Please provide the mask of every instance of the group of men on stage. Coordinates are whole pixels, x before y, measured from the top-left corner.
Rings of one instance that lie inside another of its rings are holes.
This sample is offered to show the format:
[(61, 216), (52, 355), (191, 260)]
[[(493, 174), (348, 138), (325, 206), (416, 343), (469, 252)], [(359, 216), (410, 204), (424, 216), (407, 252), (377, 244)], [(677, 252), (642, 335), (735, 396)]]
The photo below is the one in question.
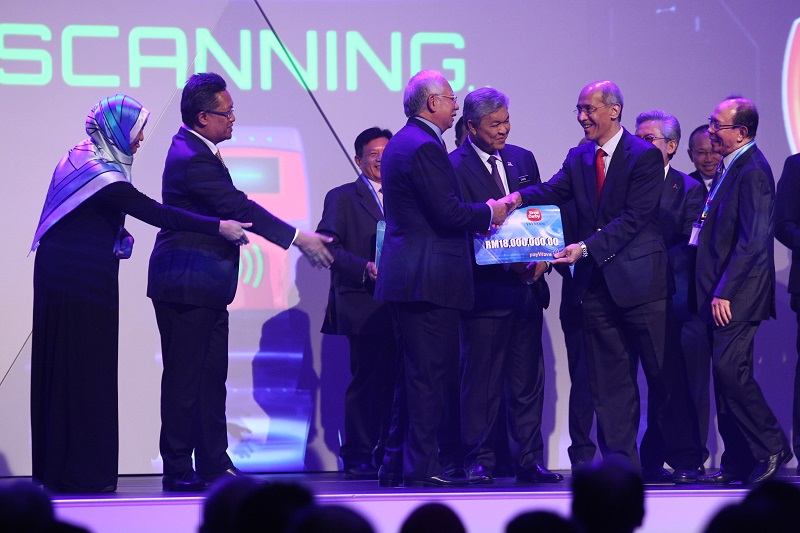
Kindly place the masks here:
[[(542, 431), (544, 372), (542, 345), (543, 312), (550, 298), (545, 276), (553, 267), (563, 276), (561, 313), (572, 384), (569, 403), (570, 457), (574, 470), (594, 460), (596, 445), (604, 457), (618, 456), (640, 468), (647, 481), (723, 484), (739, 481), (758, 483), (774, 477), (793, 453), (753, 374), (753, 341), (760, 322), (775, 316), (775, 275), (772, 238), (776, 233), (775, 187), (771, 169), (755, 143), (759, 114), (749, 99), (726, 98), (690, 137), (688, 154), (698, 170), (690, 178), (669, 166), (681, 138), (676, 117), (659, 110), (639, 114), (633, 135), (622, 127), (623, 96), (613, 81), (592, 82), (580, 91), (575, 111), (585, 139), (568, 153), (560, 170), (544, 183), (532, 152), (507, 143), (510, 127), (509, 98), (494, 88), (475, 89), (463, 101), (464, 140), (449, 155), (442, 134), (451, 127), (460, 106), (450, 84), (439, 72), (427, 70), (412, 76), (404, 93), (405, 126), (395, 134), (374, 126), (355, 138), (355, 162), (362, 173), (357, 180), (329, 191), (317, 233), (301, 232), (275, 218), (236, 189), (215, 145), (231, 137), (234, 114), (233, 100), (219, 75), (198, 73), (186, 84), (181, 105), (184, 125), (174, 137), (164, 173), (163, 202), (200, 213), (252, 222), (252, 230), (281, 246), (297, 245), (314, 265), (331, 268), (331, 287), (323, 332), (348, 336), (352, 377), (345, 399), (345, 440), (340, 453), (348, 478), (377, 479), (383, 486), (456, 486), (494, 482), (494, 475), (514, 475), (521, 482), (559, 482), (564, 477), (545, 468)], [(225, 379), (227, 364), (227, 310), (235, 292), (238, 249), (185, 233), (161, 231), (151, 259), (148, 292), (154, 303), (164, 352), (161, 447), (165, 490), (202, 490), (211, 478), (240, 475), (225, 451)], [(566, 245), (550, 262), (476, 265), (472, 236), (490, 233), (521, 205), (560, 205)], [(791, 249), (800, 248), (800, 158), (787, 160), (777, 206), (777, 237)], [(713, 368), (715, 398), (724, 451), (719, 472), (705, 476), (709, 365)], [(638, 446), (639, 394), (636, 380), (640, 361), (648, 386), (647, 430)], [(800, 268), (793, 264), (790, 282), (793, 309), (800, 307)], [(376, 257), (378, 221), (386, 223), (379, 261)], [(597, 446), (589, 437), (594, 412), (597, 420)]]
[[(341, 454), (348, 478), (378, 478), (383, 486), (451, 486), (492, 482), (496, 472), (513, 473), (520, 482), (559, 482), (563, 477), (544, 467), (541, 426), (544, 376), (541, 338), (543, 309), (550, 303), (545, 275), (553, 266), (564, 276), (561, 317), (567, 343), (570, 375), (570, 458), (575, 471), (594, 459), (596, 446), (589, 437), (594, 413), (597, 419), (597, 445), (604, 457), (619, 456), (641, 468), (645, 481), (716, 484), (766, 481), (791, 459), (791, 448), (753, 376), (753, 339), (761, 321), (775, 316), (775, 277), (773, 251), (775, 186), (770, 167), (755, 144), (759, 114), (747, 98), (730, 97), (719, 104), (705, 125), (691, 132), (688, 152), (697, 170), (690, 177), (669, 166), (682, 136), (677, 118), (661, 110), (639, 114), (634, 134), (621, 127), (623, 96), (613, 81), (594, 82), (581, 90), (575, 111), (585, 139), (569, 152), (560, 171), (543, 184), (532, 152), (506, 143), (510, 129), (509, 98), (494, 88), (481, 88), (466, 95), (463, 105), (464, 140), (449, 155), (442, 134), (452, 126), (459, 106), (449, 82), (437, 71), (421, 71), (410, 80), (403, 97), (407, 123), (396, 135), (372, 127), (356, 140), (356, 161), (363, 173), (357, 181), (330, 191), (318, 231), (333, 237), (334, 256), (329, 312), (348, 322), (380, 311), (381, 329), (337, 331), (350, 337), (353, 380), (346, 397), (347, 438)], [(477, 266), (471, 237), (489, 232), (521, 205), (560, 205), (567, 246), (550, 261)], [(372, 405), (387, 405), (389, 390), (366, 391), (361, 384), (370, 382), (367, 365), (380, 360), (381, 381), (389, 365), (397, 377), (392, 414), (367, 430), (363, 411)], [(719, 471), (705, 476), (711, 365), (719, 426), (725, 447)], [(636, 445), (640, 414), (637, 376), (640, 361), (648, 386), (647, 428), (640, 445)], [(797, 214), (779, 239), (800, 248), (800, 210), (787, 200)], [(376, 221), (386, 220), (380, 263), (374, 264)], [(368, 165), (360, 151), (377, 138), (380, 146)], [(391, 317), (396, 343), (387, 349), (387, 312)], [(343, 304), (356, 293), (364, 305)], [(381, 333), (382, 345), (364, 338)], [(398, 355), (396, 368), (386, 354)]]

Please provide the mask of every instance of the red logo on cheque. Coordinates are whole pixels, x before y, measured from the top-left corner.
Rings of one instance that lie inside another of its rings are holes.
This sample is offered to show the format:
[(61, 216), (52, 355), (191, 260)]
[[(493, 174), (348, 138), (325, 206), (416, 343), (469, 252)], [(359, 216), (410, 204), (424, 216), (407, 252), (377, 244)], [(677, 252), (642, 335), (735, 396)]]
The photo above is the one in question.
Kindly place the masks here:
[(542, 212), (538, 209), (532, 208), (527, 210), (527, 219), (530, 221), (534, 221), (536, 222), (541, 221), (542, 217)]

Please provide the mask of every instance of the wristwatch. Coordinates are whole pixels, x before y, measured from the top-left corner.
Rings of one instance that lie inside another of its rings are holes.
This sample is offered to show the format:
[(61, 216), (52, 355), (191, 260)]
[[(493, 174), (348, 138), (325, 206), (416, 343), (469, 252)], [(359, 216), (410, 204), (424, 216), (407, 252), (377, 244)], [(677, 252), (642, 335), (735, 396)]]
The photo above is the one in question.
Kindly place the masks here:
[(578, 242), (578, 246), (579, 245), (581, 249), (582, 257), (584, 258), (588, 257), (588, 250), (584, 242), (582, 241)]

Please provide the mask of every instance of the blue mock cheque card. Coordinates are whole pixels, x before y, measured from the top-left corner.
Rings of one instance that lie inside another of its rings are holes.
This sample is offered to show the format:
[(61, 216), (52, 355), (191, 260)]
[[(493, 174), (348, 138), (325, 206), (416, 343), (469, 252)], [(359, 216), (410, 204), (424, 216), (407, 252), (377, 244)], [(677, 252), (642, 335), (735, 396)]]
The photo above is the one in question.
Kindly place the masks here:
[(475, 259), (477, 264), (482, 265), (549, 260), (553, 260), (553, 254), (565, 247), (560, 209), (553, 205), (520, 207), (511, 214), (500, 228), (485, 236), (478, 236), (474, 238)]
[(382, 248), (384, 239), (386, 224), (385, 220), (381, 220), (377, 222), (376, 233), (376, 246), (375, 261), (375, 265), (379, 265)]

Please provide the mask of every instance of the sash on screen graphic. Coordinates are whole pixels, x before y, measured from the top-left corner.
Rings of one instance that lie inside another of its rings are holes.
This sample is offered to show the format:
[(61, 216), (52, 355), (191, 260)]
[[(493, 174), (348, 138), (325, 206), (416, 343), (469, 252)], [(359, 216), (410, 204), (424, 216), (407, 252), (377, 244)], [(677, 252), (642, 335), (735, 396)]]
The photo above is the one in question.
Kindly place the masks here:
[(521, 207), (512, 213), (501, 227), (485, 236), (478, 236), (474, 238), (475, 259), (477, 264), (481, 265), (548, 260), (553, 260), (553, 254), (565, 247), (560, 210), (556, 205)]

